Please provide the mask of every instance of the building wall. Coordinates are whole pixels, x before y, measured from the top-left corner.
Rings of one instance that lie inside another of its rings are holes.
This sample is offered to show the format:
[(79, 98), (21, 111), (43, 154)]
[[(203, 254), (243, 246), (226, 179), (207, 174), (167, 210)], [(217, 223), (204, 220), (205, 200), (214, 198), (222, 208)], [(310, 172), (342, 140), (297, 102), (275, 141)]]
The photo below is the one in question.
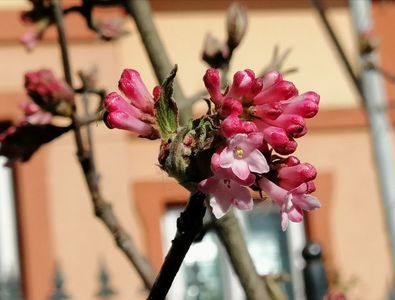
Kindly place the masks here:
[[(355, 287), (350, 287), (350, 299), (384, 299), (390, 280), (390, 261), (369, 141), (368, 130), (364, 127), (332, 130), (314, 125), (310, 134), (300, 140), (297, 156), (315, 165), (320, 173), (331, 174), (333, 187), (328, 204), (321, 209), (329, 219), (329, 231), (322, 234), (329, 235), (332, 272), (338, 272), (344, 283), (355, 281)], [(120, 253), (106, 230), (94, 216), (91, 203), (75, 155), (76, 151), (71, 134), (57, 140), (45, 149), (44, 171), (41, 175), (45, 181), (51, 249), (51, 254), (61, 267), (65, 276), (65, 289), (76, 299), (93, 299), (96, 291), (99, 262), (104, 261), (108, 267), (113, 285), (119, 294), (117, 299), (144, 299), (141, 282)], [(264, 67), (270, 59), (275, 43), (282, 49), (293, 48), (286, 62), (286, 67), (298, 67), (299, 71), (286, 78), (295, 82), (300, 91), (314, 90), (321, 94), (323, 115), (333, 109), (357, 109), (359, 100), (314, 12), (309, 8), (283, 9), (255, 9), (249, 12), (250, 20), (248, 33), (244, 42), (236, 52), (231, 68), (232, 72), (240, 69), (249, 68), (258, 71)], [(148, 253), (147, 242), (141, 217), (136, 206), (133, 187), (139, 181), (165, 182), (172, 181), (156, 166), (159, 143), (155, 141), (137, 139), (125, 132), (109, 130), (102, 124), (93, 125), (96, 154), (104, 195), (113, 205), (114, 210), (143, 253)], [(155, 19), (172, 61), (179, 64), (178, 76), (188, 96), (203, 88), (202, 77), (206, 68), (199, 59), (204, 35), (209, 31), (220, 37), (224, 37), (224, 13), (220, 11), (161, 11), (155, 13)], [(134, 25), (129, 23), (131, 34), (122, 40), (109, 44), (98, 41), (73, 40), (71, 48), (72, 66), (75, 71), (98, 65), (99, 82), (109, 90), (114, 90), (123, 67), (138, 69), (149, 88), (155, 84), (154, 76)], [(41, 44), (31, 53), (27, 53), (16, 43), (8, 42), (0, 43), (0, 61), (6, 72), (0, 72), (0, 93), (22, 93), (22, 75), (25, 71), (43, 67), (54, 69), (60, 77), (61, 73), (58, 49), (51, 41)], [(339, 33), (348, 55), (353, 55), (355, 50), (349, 16), (346, 7), (331, 8), (330, 17)], [(41, 300), (45, 296), (31, 293), (28, 300)]]

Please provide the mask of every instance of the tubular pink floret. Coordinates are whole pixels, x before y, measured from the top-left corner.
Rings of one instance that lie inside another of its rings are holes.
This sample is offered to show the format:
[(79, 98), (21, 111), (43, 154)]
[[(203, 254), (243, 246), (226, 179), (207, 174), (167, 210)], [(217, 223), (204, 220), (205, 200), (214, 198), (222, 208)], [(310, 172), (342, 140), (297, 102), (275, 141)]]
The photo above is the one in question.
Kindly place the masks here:
[(204, 83), (210, 96), (212, 101), (216, 106), (220, 106), (221, 105), (223, 100), (223, 96), (221, 92), (221, 80), (220, 75), (218, 69), (211, 68), (206, 71), (206, 73), (203, 78)]
[(271, 145), (276, 152), (283, 155), (287, 155), (292, 153), (296, 150), (297, 146), (297, 143), (293, 139), (288, 136), (284, 129), (276, 127), (271, 126), (264, 128), (262, 131), (264, 135), (264, 139), (268, 142), (267, 143)]
[(239, 71), (234, 74), (233, 81), (227, 94), (225, 95), (228, 97), (234, 97), (236, 98), (245, 96), (249, 94), (251, 89), (254, 82), (255, 76), (254, 72), (251, 70), (247, 69), (243, 71)]
[(71, 103), (74, 101), (74, 92), (67, 84), (60, 80), (56, 78), (52, 71), (45, 69), (43, 69), (38, 71), (28, 72), (25, 75), (25, 87), (29, 93), (34, 93), (38, 95), (43, 98), (43, 100), (50, 102), (54, 102), (67, 101)]
[(273, 85), (283, 80), (283, 78), (281, 74), (279, 72), (275, 71), (272, 71), (268, 73), (262, 78), (262, 89), (267, 89)]
[(281, 167), (278, 169), (278, 173), (279, 185), (284, 188), (288, 189), (292, 189), (297, 187), (303, 183), (311, 181), (315, 179), (317, 174), (315, 167), (308, 163), (301, 163), (295, 166), (285, 167)]
[(234, 115), (239, 116), (243, 113), (243, 107), (239, 100), (238, 100), (234, 98), (226, 98), (223, 102), (223, 103), (219, 110), (219, 115), (220, 113), (221, 117), (225, 118), (230, 115)]
[(273, 103), (267, 103), (259, 105), (254, 106), (250, 106), (249, 111), (251, 115), (257, 117), (261, 119), (269, 119), (274, 120), (280, 116), (283, 111), (281, 107), (281, 104), (276, 102), (271, 102)]
[(242, 122), (237, 115), (229, 115), (221, 124), (221, 131), (222, 135), (226, 138), (229, 138), (242, 131)]
[(257, 182), (261, 190), (268, 194), (271, 199), (280, 207), (281, 213), (281, 223), (283, 231), (285, 231), (288, 225), (288, 221), (297, 222), (301, 222), (303, 219), (303, 210), (310, 211), (320, 207), (319, 200), (309, 194), (310, 189), (308, 184), (304, 183), (294, 189), (288, 190), (281, 187), (264, 177)]
[(114, 111), (109, 113), (107, 117), (107, 124), (111, 126), (111, 128), (115, 128), (127, 130), (131, 131), (140, 135), (143, 137), (150, 137), (153, 133), (153, 127), (148, 124), (130, 115), (123, 111)]
[(280, 81), (267, 89), (263, 89), (260, 93), (256, 95), (254, 99), (254, 103), (255, 105), (272, 102), (277, 101), (287, 100), (297, 95), (298, 91), (292, 82), (286, 81)]
[(279, 117), (274, 120), (271, 120), (267, 118), (265, 121), (269, 124), (276, 127), (282, 128), (286, 131), (288, 135), (295, 138), (300, 137), (306, 133), (305, 127), (306, 127), (305, 123), (304, 118), (298, 115), (292, 114), (293, 115), (285, 114), (281, 114)]
[(108, 94), (104, 101), (104, 105), (107, 111), (111, 113), (111, 112), (118, 111), (123, 111), (129, 115), (136, 118), (140, 118), (142, 116), (142, 112), (137, 108), (130, 104), (121, 96), (118, 93), (114, 92), (110, 92), (112, 93)]
[(287, 101), (281, 102), (285, 113), (290, 114), (296, 114), (300, 115), (305, 118), (312, 118), (317, 114), (319, 106), (319, 99), (320, 99), (319, 95), (313, 92), (307, 92)]
[(143, 112), (153, 114), (154, 102), (153, 98), (147, 89), (141, 78), (139, 73), (132, 69), (125, 69), (122, 73), (119, 82), (118, 86), (119, 88), (131, 102), (131, 104), (138, 108)]

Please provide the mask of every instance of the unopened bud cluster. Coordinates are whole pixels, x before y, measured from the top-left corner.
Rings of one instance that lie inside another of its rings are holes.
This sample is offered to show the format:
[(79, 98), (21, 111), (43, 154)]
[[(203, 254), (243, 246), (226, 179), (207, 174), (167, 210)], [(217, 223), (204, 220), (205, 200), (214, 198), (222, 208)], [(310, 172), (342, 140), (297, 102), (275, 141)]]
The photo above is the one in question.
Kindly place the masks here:
[(67, 116), (71, 116), (74, 110), (74, 92), (70, 86), (69, 86), (63, 81), (56, 78), (52, 71), (45, 69), (37, 71), (29, 72), (25, 74), (25, 87), (29, 95), (35, 103), (45, 110), (55, 115)]

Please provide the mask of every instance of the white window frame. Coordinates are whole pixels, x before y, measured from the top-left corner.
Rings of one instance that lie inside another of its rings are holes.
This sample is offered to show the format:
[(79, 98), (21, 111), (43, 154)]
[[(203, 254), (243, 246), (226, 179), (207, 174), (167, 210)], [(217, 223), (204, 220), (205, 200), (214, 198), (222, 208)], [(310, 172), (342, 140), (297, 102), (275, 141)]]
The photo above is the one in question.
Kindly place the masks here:
[(0, 156), (0, 281), (6, 281), (10, 279), (20, 280), (20, 265), (17, 228), (16, 213), (13, 177), (12, 170), (4, 165), (6, 161), (5, 157)]
[[(306, 300), (303, 277), (304, 260), (302, 256), (302, 252), (306, 239), (303, 223), (290, 223), (288, 229), (284, 234), (286, 234), (291, 273), (292, 287), (295, 300)], [(176, 233), (176, 221), (179, 216), (180, 210), (176, 209), (169, 209), (161, 220), (161, 233), (163, 254), (167, 252)], [(229, 284), (224, 291), (226, 294), (224, 299), (231, 300), (238, 300), (246, 298), (244, 292), (237, 277), (229, 263), (221, 263), (224, 269), (220, 271), (223, 274), (228, 274), (229, 278), (223, 280)], [(185, 280), (185, 275), (181, 268), (177, 275), (169, 292), (168, 298), (174, 300), (182, 299), (185, 294), (185, 287), (183, 283)], [(246, 226), (245, 216), (237, 210), (234, 210), (237, 218), (239, 219), (242, 229), (245, 230)], [(222, 246), (219, 247), (220, 255), (220, 259), (228, 259), (225, 250)]]

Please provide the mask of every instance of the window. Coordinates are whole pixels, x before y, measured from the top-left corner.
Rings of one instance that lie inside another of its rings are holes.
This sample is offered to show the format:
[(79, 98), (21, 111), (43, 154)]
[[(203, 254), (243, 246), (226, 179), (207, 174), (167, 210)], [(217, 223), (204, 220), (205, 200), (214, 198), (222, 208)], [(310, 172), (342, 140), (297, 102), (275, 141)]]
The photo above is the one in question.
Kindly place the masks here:
[(17, 231), (15, 205), (13, 187), (12, 169), (3, 166), (6, 160), (4, 157), (0, 157), (0, 299), (19, 299), (20, 293), (20, 272), (19, 255), (17, 239)]
[[(303, 224), (291, 224), (286, 233), (281, 232), (279, 212), (277, 207), (268, 203), (261, 203), (249, 212), (236, 212), (243, 229), (247, 244), (255, 265), (260, 275), (270, 275), (289, 274), (290, 281), (284, 284), (284, 289), (290, 299), (305, 299), (302, 277), (303, 260), (301, 254), (305, 241)], [(189, 300), (237, 300), (245, 298), (244, 293), (237, 278), (228, 262), (227, 256), (214, 232), (208, 232), (201, 242), (194, 243), (189, 251), (169, 293), (169, 299), (176, 300), (182, 299)], [(168, 209), (166, 214), (162, 218), (162, 237), (164, 252), (166, 253), (176, 232), (176, 221), (182, 208), (177, 206)]]

